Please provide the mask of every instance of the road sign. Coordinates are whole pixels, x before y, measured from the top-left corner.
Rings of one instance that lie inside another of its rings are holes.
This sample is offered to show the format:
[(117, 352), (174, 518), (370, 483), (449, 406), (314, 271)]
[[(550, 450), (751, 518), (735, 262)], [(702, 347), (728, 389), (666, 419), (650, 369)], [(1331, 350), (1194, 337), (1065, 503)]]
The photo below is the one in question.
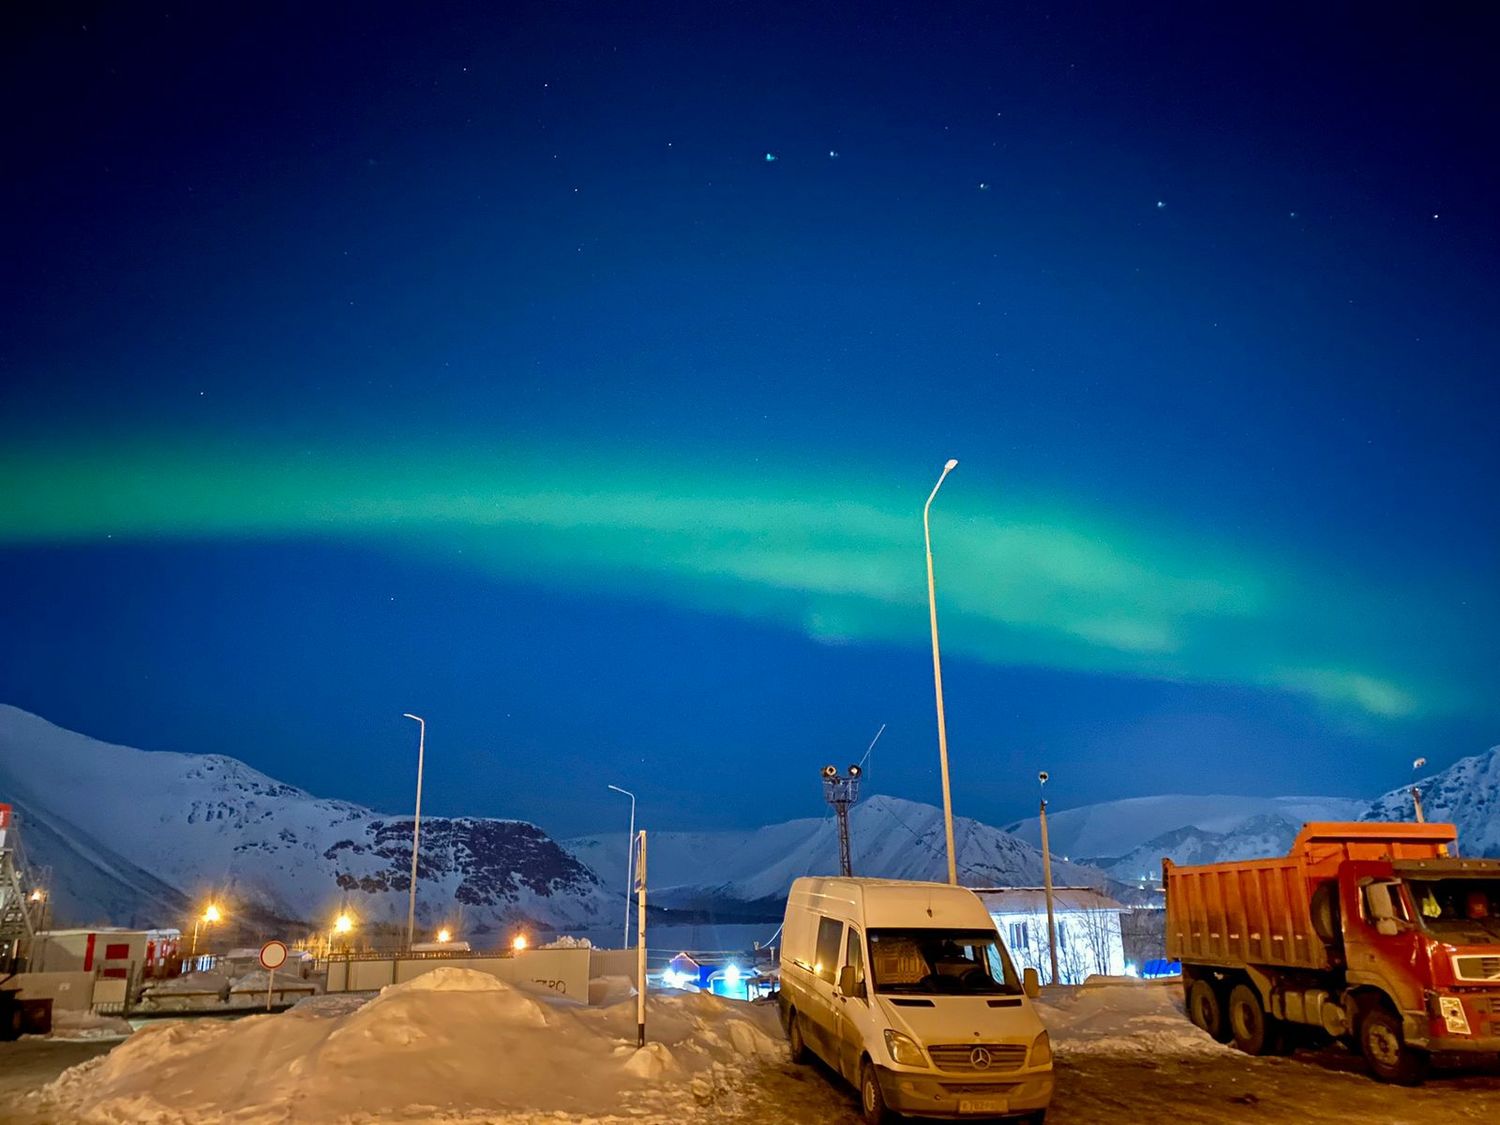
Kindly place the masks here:
[(282, 942), (278, 940), (272, 940), (265, 943), (260, 950), (259, 960), (263, 968), (272, 971), (284, 965), (288, 956), (288, 947)]

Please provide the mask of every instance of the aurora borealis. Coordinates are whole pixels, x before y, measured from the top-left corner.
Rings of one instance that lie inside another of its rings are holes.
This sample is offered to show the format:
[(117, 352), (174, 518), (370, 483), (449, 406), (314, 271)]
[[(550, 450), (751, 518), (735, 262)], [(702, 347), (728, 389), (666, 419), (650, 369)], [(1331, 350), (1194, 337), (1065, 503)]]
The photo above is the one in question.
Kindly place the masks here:
[[(97, 736), (154, 748), (222, 751), (319, 793), (401, 808), (407, 784), (405, 709), (428, 714), (437, 811), (525, 816), (564, 833), (592, 825), (600, 800), (557, 775), (638, 787), (662, 828), (818, 814), (815, 767), (851, 756), (889, 721), (871, 783), (914, 800), (936, 799), (920, 507), (947, 456), (961, 459), (933, 509), (939, 598), (959, 812), (999, 821), (1026, 812), (1035, 768), (1051, 770), (1061, 804), (1170, 790), (1371, 793), (1399, 784), (1418, 753), (1439, 764), (1497, 741), (1499, 644), (1496, 408), (1494, 159), (1463, 140), (1492, 122), (1494, 89), (1472, 28), (1375, 20), (1355, 32), (1331, 9), (1288, 33), (1249, 15), (1187, 18), (959, 7), (940, 17), (806, 10), (784, 26), (666, 6), (637, 22), (589, 5), (518, 9), (513, 20), (465, 4), (422, 16), (377, 5), (357, 18), (273, 11), (43, 18), (11, 37), (27, 45), (7, 80), (47, 105), (11, 139), (26, 171), (4, 190), (17, 229), (1, 343), (0, 577), (9, 593), (0, 698)], [(726, 811), (715, 794), (749, 785), (756, 800)], [(1406, 64), (1392, 74), (1370, 62), (1400, 44)]]

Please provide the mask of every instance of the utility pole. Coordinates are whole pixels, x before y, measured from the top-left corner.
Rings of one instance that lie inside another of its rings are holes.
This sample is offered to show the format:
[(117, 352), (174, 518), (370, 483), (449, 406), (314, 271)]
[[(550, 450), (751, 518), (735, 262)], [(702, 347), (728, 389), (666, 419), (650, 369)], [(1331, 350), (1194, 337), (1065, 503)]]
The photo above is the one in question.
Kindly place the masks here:
[(419, 723), (419, 749), (411, 866), (407, 936), (407, 949), (410, 950), (414, 940), (415, 911), (418, 865), (421, 796), (425, 745), (425, 719), (406, 712), (403, 716)]
[[(1416, 822), (1421, 823), (1425, 821), (1424, 811), (1421, 801), (1420, 790), (1415, 778), (1410, 790), (1413, 800)], [(1413, 773), (1426, 765), (1426, 757), (1419, 757), (1413, 763)]]
[[(1060, 984), (1053, 887), (1049, 841), (1046, 812), (1048, 803), (1043, 796), (1040, 801), (1040, 828), (1048, 933), (1048, 944), (1052, 984)], [(1040, 785), (1044, 787), (1049, 779), (1049, 774), (1045, 771), (1041, 771), (1038, 776)]]

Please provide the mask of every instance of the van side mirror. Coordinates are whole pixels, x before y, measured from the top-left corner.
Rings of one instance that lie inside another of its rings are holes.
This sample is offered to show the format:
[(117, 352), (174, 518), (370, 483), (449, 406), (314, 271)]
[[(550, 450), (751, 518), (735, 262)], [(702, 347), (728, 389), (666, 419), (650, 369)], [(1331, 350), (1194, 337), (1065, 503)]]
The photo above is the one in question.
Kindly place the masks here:
[(1380, 918), (1375, 921), (1375, 926), (1377, 933), (1383, 936), (1396, 936), (1399, 932), (1399, 925), (1396, 919), (1392, 918)]
[(839, 991), (846, 996), (863, 998), (865, 994), (863, 982), (857, 979), (855, 967), (851, 965), (845, 965), (840, 970), (838, 980)]
[(1032, 967), (1026, 967), (1023, 973), (1023, 990), (1028, 998), (1035, 999), (1039, 997), (1040, 991), (1040, 982), (1039, 975), (1036, 969)]

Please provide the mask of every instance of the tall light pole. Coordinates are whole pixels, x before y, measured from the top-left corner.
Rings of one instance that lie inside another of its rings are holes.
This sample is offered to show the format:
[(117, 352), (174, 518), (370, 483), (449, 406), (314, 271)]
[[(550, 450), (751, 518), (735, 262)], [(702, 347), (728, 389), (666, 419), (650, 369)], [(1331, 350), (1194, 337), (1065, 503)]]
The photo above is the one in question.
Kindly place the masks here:
[(417, 880), (422, 781), (425, 746), (425, 719), (407, 712), (402, 716), (419, 723), (419, 751), (414, 822), (408, 916), (407, 947), (409, 951), (414, 941), (415, 908)]
[(634, 793), (609, 783), (608, 788), (629, 797), (631, 802), (629, 835), (627, 845), (627, 881), (625, 903), (623, 948), (628, 948), (629, 944), (630, 909), (630, 897), (634, 882), (634, 869), (635, 815), (636, 797)]
[[(1040, 829), (1048, 929), (1048, 944), (1051, 973), (1050, 983), (1054, 985), (1059, 983), (1059, 966), (1057, 944), (1053, 886), (1049, 840), (1046, 815), (1047, 801), (1043, 796), (1040, 800)], [(1039, 784), (1044, 788), (1050, 776), (1045, 770), (1038, 773)]]
[(939, 741), (949, 884), (957, 885), (957, 877), (943, 698), (929, 514), (931, 505), (946, 477), (958, 464), (957, 459), (949, 459), (946, 464), (924, 507), (923, 515), (932, 646), (938, 737)]

